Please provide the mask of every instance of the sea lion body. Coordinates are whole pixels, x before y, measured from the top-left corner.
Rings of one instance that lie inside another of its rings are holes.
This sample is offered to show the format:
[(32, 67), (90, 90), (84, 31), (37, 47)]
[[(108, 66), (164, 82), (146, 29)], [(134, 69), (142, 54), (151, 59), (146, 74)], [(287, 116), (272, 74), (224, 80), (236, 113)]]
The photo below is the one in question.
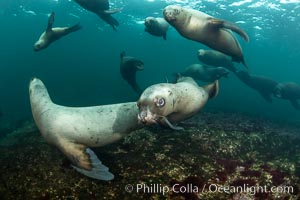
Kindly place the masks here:
[(235, 73), (238, 78), (244, 83), (251, 88), (259, 92), (262, 97), (268, 102), (270, 103), (272, 102), (272, 98), (271, 97), (273, 94), (274, 90), (278, 83), (270, 78), (264, 76), (252, 75), (251, 75), (247, 72), (243, 70), (240, 70)]
[(42, 33), (37, 42), (35, 42), (34, 46), (34, 50), (37, 51), (39, 51), (48, 47), (50, 44), (64, 36), (76, 31), (82, 28), (81, 27), (79, 24), (79, 23), (71, 27), (60, 27), (52, 28), (54, 21), (54, 12), (52, 12), (50, 16), (49, 15), (47, 30)]
[(87, 147), (100, 147), (115, 142), (131, 132), (141, 127), (138, 123), (137, 114), (138, 116), (138, 110), (135, 102), (99, 106), (85, 107), (68, 107), (55, 104), (52, 102), (45, 86), (40, 79), (35, 78), (30, 81), (29, 91), (31, 107), (34, 120), (42, 135), (48, 143), (52, 144), (59, 148), (72, 162), (76, 170), (89, 177), (101, 180), (109, 180), (113, 179), (113, 175), (109, 172), (107, 167), (103, 165), (94, 152)]
[(144, 63), (140, 60), (133, 57), (127, 56), (125, 56), (125, 52), (122, 52), (120, 55), (121, 60), (120, 63), (120, 72), (122, 76), (128, 83), (133, 89), (136, 93), (140, 95), (142, 92), (142, 91), (136, 81), (136, 72), (144, 69)]
[(225, 68), (221, 67), (215, 67), (198, 64), (193, 64), (186, 68), (184, 72), (180, 73), (180, 75), (185, 76), (189, 76), (196, 80), (199, 80), (205, 82), (213, 82), (223, 77), (227, 77), (229, 73)]
[(224, 67), (229, 70), (233, 72), (237, 71), (236, 70), (231, 58), (228, 56), (218, 51), (212, 50), (199, 49), (198, 52), (197, 56), (200, 62), (201, 62), (204, 64), (205, 64), (217, 67)]
[(146, 17), (144, 24), (145, 26), (145, 31), (154, 36), (163, 37), (165, 41), (166, 39), (166, 37), (169, 26), (168, 22), (163, 18)]
[(115, 13), (119, 12), (122, 10), (121, 8), (117, 9), (110, 9), (109, 0), (73, 0), (77, 3), (82, 7), (87, 10), (96, 14), (107, 23), (112, 26), (113, 29), (116, 30), (116, 26), (119, 26), (119, 22), (114, 18), (111, 15)]
[(170, 5), (165, 8), (163, 12), (165, 20), (171, 25), (184, 37), (191, 40), (199, 42), (206, 45), (211, 48), (221, 52), (232, 57), (233, 61), (241, 62), (246, 66), (244, 59), (241, 47), (239, 43), (232, 33), (231, 30), (237, 33), (247, 41), (249, 40), (247, 34), (241, 29), (232, 23), (225, 21), (221, 19), (217, 19), (207, 14), (193, 9), (185, 8), (175, 5)]
[(208, 99), (217, 95), (218, 93), (218, 83), (217, 81), (214, 83), (204, 87), (199, 87), (193, 79), (189, 77), (180, 77), (176, 84), (164, 83), (156, 84), (151, 86), (144, 90), (137, 103), (138, 104), (139, 112), (138, 117), (140, 122), (147, 125), (157, 123), (165, 125), (168, 125), (172, 128), (174, 128), (171, 123), (180, 121), (191, 117), (195, 114), (201, 110), (206, 103)]
[(289, 100), (295, 109), (300, 110), (300, 108), (299, 104), (297, 100), (300, 99), (300, 85), (297, 84), (293, 82), (289, 82), (285, 83), (279, 83), (276, 87), (274, 91), (274, 96), (278, 98)]

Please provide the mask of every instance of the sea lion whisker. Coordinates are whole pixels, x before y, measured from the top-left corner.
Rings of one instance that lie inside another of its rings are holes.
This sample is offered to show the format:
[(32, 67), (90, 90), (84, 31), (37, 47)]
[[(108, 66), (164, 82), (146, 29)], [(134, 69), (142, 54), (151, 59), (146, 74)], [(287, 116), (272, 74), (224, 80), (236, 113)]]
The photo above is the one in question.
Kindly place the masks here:
[(167, 118), (168, 117), (163, 116), (159, 116), (161, 119), (162, 117), (162, 119), (171, 129), (176, 130), (184, 130), (184, 128), (182, 127), (173, 125)]

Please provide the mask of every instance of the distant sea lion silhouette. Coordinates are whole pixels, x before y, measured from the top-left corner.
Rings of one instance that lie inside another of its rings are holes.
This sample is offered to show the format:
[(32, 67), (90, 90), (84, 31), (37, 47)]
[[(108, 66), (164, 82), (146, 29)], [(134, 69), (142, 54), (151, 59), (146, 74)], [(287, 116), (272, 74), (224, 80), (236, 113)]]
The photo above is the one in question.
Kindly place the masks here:
[(165, 41), (166, 39), (167, 33), (169, 26), (168, 22), (163, 18), (147, 17), (145, 20), (144, 24), (145, 26), (145, 31), (154, 36), (163, 37)]
[(286, 83), (279, 83), (276, 87), (274, 91), (274, 96), (278, 98), (289, 100), (292, 105), (295, 109), (300, 110), (300, 108), (299, 104), (297, 100), (300, 99), (300, 85), (297, 84), (293, 82), (288, 82)]
[(53, 12), (49, 15), (48, 24), (46, 31), (42, 33), (39, 39), (34, 45), (34, 49), (35, 51), (39, 51), (48, 47), (51, 43), (72, 32), (74, 32), (82, 28), (81, 27), (79, 24), (79, 23), (71, 27), (59, 27), (53, 28), (52, 25), (53, 27), (55, 13)]
[(211, 50), (199, 49), (198, 52), (197, 56), (200, 62), (201, 62), (204, 64), (205, 64), (218, 67), (224, 67), (229, 70), (233, 72), (237, 71), (236, 70), (236, 68), (233, 63), (231, 57), (228, 56), (220, 52), (215, 50)]
[(110, 180), (114, 178), (107, 167), (101, 163), (97, 156), (89, 147), (100, 147), (114, 142), (122, 138), (134, 130), (141, 128), (137, 118), (138, 110), (136, 102), (123, 103), (117, 104), (99, 106), (85, 107), (67, 107), (55, 104), (51, 100), (46, 88), (42, 81), (34, 77), (30, 82), (29, 89), (31, 108), (34, 120), (44, 139), (49, 143), (56, 146), (58, 148), (70, 159), (73, 164), (73, 167), (79, 172), (91, 178), (102, 180)]
[(164, 17), (169, 24), (171, 25), (184, 37), (191, 40), (197, 41), (225, 54), (231, 56), (233, 61), (242, 63), (246, 66), (242, 50), (239, 43), (230, 30), (231, 30), (239, 34), (244, 40), (249, 41), (249, 37), (244, 31), (234, 24), (230, 22), (226, 21), (222, 19), (217, 19), (207, 14), (193, 9), (185, 8), (181, 7), (177, 5), (170, 5), (165, 7), (163, 11)]
[(240, 70), (235, 73), (238, 78), (244, 83), (251, 88), (259, 92), (259, 93), (266, 101), (270, 103), (272, 102), (272, 98), (271, 97), (273, 94), (274, 90), (278, 83), (270, 78), (263, 76), (254, 75), (250, 75), (249, 72), (243, 71), (245, 70)]
[(111, 15), (121, 11), (123, 9), (119, 8), (115, 9), (110, 9), (109, 0), (73, 0), (77, 3), (82, 7), (87, 10), (96, 14), (107, 23), (112, 26), (113, 29), (116, 30), (116, 26), (119, 26), (119, 22), (114, 18)]
[(133, 89), (134, 91), (140, 95), (142, 92), (142, 91), (136, 81), (136, 72), (144, 69), (144, 63), (140, 60), (133, 57), (127, 56), (125, 56), (125, 51), (123, 51), (120, 55), (121, 60), (120, 63), (120, 72), (122, 76), (128, 83)]
[(228, 77), (229, 71), (222, 67), (206, 66), (207, 65), (196, 64), (192, 64), (185, 69), (185, 71), (180, 73), (180, 75), (185, 76), (189, 76), (196, 80), (199, 80), (205, 82), (213, 82), (223, 77)]
[(172, 123), (181, 121), (191, 117), (201, 110), (206, 103), (208, 99), (217, 96), (219, 88), (218, 85), (218, 81), (211, 84), (203, 87), (199, 87), (197, 83), (190, 77), (179, 77), (177, 84), (166, 83), (162, 83), (153, 85), (144, 90), (137, 103), (139, 110), (138, 118), (141, 123), (148, 125), (155, 124), (159, 124), (166, 125), (173, 129), (177, 130), (181, 130), (183, 128), (172, 125)]

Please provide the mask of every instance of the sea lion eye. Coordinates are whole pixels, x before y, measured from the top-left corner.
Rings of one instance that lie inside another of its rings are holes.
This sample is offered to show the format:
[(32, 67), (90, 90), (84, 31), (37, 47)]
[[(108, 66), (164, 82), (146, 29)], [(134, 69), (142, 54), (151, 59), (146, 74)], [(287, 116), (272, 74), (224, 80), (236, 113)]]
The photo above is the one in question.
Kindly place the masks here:
[(179, 10), (178, 9), (174, 9), (174, 14), (177, 15), (179, 14)]
[(159, 107), (163, 107), (165, 104), (165, 102), (164, 98), (161, 98), (156, 101), (156, 106)]

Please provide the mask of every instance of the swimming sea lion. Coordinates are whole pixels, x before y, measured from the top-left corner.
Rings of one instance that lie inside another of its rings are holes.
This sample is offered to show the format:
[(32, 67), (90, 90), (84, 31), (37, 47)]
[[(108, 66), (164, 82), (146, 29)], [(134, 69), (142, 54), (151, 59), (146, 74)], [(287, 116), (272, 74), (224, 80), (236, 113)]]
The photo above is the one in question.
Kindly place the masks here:
[(278, 98), (289, 100), (294, 108), (298, 110), (300, 110), (300, 107), (298, 102), (297, 101), (299, 98), (300, 100), (300, 85), (297, 84), (293, 82), (289, 82), (285, 83), (279, 83), (276, 87), (274, 91), (274, 96)]
[(110, 9), (109, 2), (109, 0), (73, 0), (77, 3), (82, 7), (87, 10), (96, 14), (107, 23), (112, 26), (113, 29), (116, 30), (116, 26), (119, 26), (119, 22), (114, 18), (111, 15), (121, 11), (123, 9), (119, 8), (115, 9)]
[(169, 27), (169, 25), (164, 18), (147, 17), (145, 20), (144, 24), (145, 26), (145, 31), (154, 36), (158, 36), (161, 37), (161, 36), (166, 40), (167, 31)]
[(163, 10), (164, 17), (169, 24), (170, 24), (184, 37), (191, 40), (197, 41), (206, 45), (211, 48), (221, 52), (232, 57), (232, 60), (236, 62), (242, 62), (246, 66), (243, 55), (242, 50), (239, 43), (230, 30), (231, 30), (239, 34), (244, 40), (249, 41), (248, 35), (244, 31), (234, 24), (230, 22), (221, 19), (217, 19), (207, 14), (193, 9), (185, 8), (181, 7), (177, 5), (169, 5)]
[(164, 83), (156, 84), (149, 87), (143, 92), (139, 99), (137, 103), (139, 110), (138, 118), (141, 123), (148, 125), (160, 123), (159, 124), (167, 125), (171, 128), (178, 130), (182, 129), (181, 127), (177, 127), (172, 125), (171, 123), (180, 121), (191, 117), (197, 113), (206, 103), (208, 99), (214, 97), (218, 95), (218, 81), (211, 84), (203, 87), (199, 87), (193, 79), (189, 77), (179, 77), (177, 84)]
[(46, 88), (42, 81), (36, 78), (33, 78), (30, 83), (29, 89), (31, 108), (34, 120), (44, 139), (49, 143), (57, 147), (70, 159), (73, 164), (73, 167), (79, 172), (91, 178), (102, 180), (110, 180), (114, 178), (107, 167), (101, 163), (97, 156), (89, 147), (98, 147), (106, 145), (116, 141), (122, 138), (127, 134), (141, 127), (138, 123), (137, 114), (138, 116), (138, 110), (136, 102), (123, 103), (117, 104), (99, 106), (85, 107), (67, 107), (55, 104), (51, 100)]
[(189, 76), (196, 80), (199, 80), (205, 82), (213, 82), (223, 77), (228, 77), (229, 71), (222, 67), (217, 67), (209, 66), (198, 64), (192, 64), (185, 69), (185, 71), (180, 73), (180, 75), (185, 76)]
[(124, 79), (126, 80), (133, 89), (136, 92), (140, 95), (142, 92), (136, 81), (136, 72), (144, 69), (144, 63), (140, 60), (132, 57), (126, 56), (124, 50), (120, 55), (121, 60), (120, 65), (120, 71), (123, 78)]
[(218, 51), (212, 50), (199, 49), (198, 52), (197, 56), (199, 60), (200, 61), (205, 64), (218, 67), (224, 67), (229, 70), (233, 72), (237, 71), (236, 70), (231, 58), (228, 56)]
[(79, 24), (79, 23), (71, 27), (60, 27), (52, 28), (54, 21), (54, 17), (55, 13), (53, 12), (49, 15), (48, 24), (46, 31), (42, 33), (39, 39), (34, 45), (34, 49), (35, 51), (39, 51), (48, 47), (51, 43), (72, 32), (74, 32), (82, 28), (81, 27)]
[(274, 90), (278, 83), (270, 78), (263, 76), (254, 75), (250, 75), (249, 72), (243, 71), (245, 70), (240, 70), (235, 73), (238, 78), (244, 83), (251, 88), (259, 92), (259, 93), (266, 101), (270, 103), (272, 102), (272, 98), (271, 97), (274, 91)]

